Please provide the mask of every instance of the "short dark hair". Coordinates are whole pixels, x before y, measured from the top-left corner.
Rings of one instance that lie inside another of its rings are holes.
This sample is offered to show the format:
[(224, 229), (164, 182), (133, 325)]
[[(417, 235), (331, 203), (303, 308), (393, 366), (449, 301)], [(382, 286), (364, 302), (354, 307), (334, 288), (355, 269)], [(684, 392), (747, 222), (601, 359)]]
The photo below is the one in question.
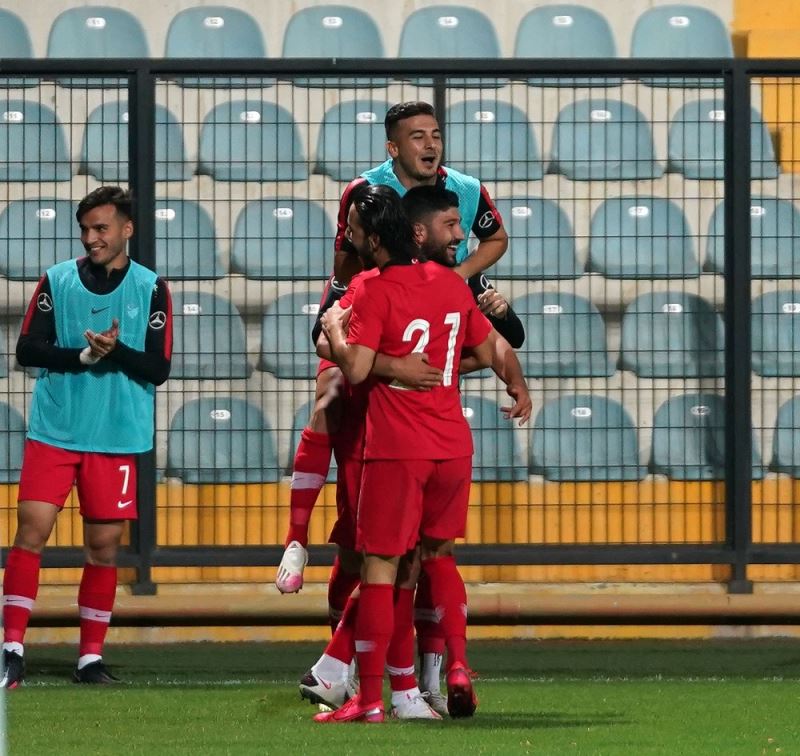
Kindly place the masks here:
[(403, 208), (411, 224), (422, 222), (432, 214), (459, 207), (459, 198), (455, 192), (435, 185), (419, 185), (408, 190), (402, 199)]
[(101, 206), (110, 204), (114, 206), (117, 213), (129, 221), (132, 220), (132, 198), (130, 192), (118, 186), (101, 186), (91, 192), (82, 199), (78, 205), (75, 216), (79, 225), (83, 216), (91, 210)]
[(399, 262), (411, 262), (416, 256), (417, 251), (413, 228), (406, 215), (400, 198), (396, 191), (389, 186), (362, 184), (354, 190), (352, 201), (367, 236), (373, 234), (378, 236), (381, 246), (387, 250), (392, 260)]
[(396, 124), (409, 118), (419, 115), (428, 115), (436, 118), (435, 108), (430, 104), (423, 101), (409, 101), (393, 105), (387, 112), (384, 121), (387, 140), (391, 140)]

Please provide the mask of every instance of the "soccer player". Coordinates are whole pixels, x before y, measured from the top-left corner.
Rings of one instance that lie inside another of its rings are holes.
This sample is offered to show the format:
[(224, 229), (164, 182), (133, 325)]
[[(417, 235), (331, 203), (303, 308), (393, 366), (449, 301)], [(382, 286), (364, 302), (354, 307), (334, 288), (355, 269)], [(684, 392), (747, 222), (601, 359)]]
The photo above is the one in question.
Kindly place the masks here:
[[(384, 379), (370, 378), (362, 477), (358, 504), (357, 545), (364, 554), (358, 613), (355, 622), (355, 645), (360, 677), (360, 692), (337, 711), (316, 717), (320, 722), (383, 721), (382, 682), (387, 650), (394, 628), (394, 587), (401, 558), (421, 540), (422, 564), (429, 577), (432, 599), (442, 615), (441, 623), (448, 647), (448, 710), (452, 717), (471, 716), (477, 704), (466, 662), (465, 588), (451, 553), (453, 539), (464, 534), (471, 476), (472, 438), (461, 410), (457, 376), (462, 349), (471, 349), (477, 366), (492, 364), (491, 326), (458, 276), (435, 262), (411, 264), (416, 254), (415, 234), (398, 201), (387, 200), (369, 236), (370, 251), (382, 274), (364, 282), (354, 297), (347, 337), (344, 330), (350, 313), (335, 305), (321, 319), (333, 354), (347, 380), (354, 386), (368, 380), (378, 353), (400, 356), (413, 351), (427, 353), (431, 363), (443, 370), (442, 385), (427, 392), (414, 391)], [(355, 212), (347, 218), (354, 239), (365, 233)]]
[(74, 483), (77, 489), (84, 525), (85, 563), (78, 594), (80, 625), (79, 657), (72, 679), (79, 683), (109, 684), (117, 681), (102, 661), (103, 647), (114, 604), (117, 581), (116, 555), (127, 521), (137, 519), (137, 454), (152, 449), (154, 428), (154, 390), (169, 377), (172, 338), (171, 300), (166, 283), (150, 270), (128, 258), (127, 243), (134, 233), (130, 193), (116, 186), (101, 186), (82, 199), (75, 214), (86, 256), (51, 266), (40, 280), (29, 305), (17, 345), (17, 360), (21, 365), (42, 368), (34, 388), (18, 493), (18, 525), (3, 580), (3, 687), (16, 688), (24, 678), (24, 636), (38, 590), (41, 554)]
[[(508, 239), (501, 217), (485, 187), (475, 178), (441, 165), (443, 147), (441, 133), (433, 106), (424, 102), (403, 102), (390, 108), (385, 117), (385, 126), (389, 159), (364, 173), (349, 184), (341, 197), (334, 250), (334, 271), (323, 298), (321, 309), (325, 309), (343, 294), (351, 277), (364, 266), (346, 233), (348, 212), (356, 188), (365, 185), (389, 185), (401, 196), (412, 187), (427, 185), (450, 189), (458, 194), (463, 234), (456, 253), (456, 269), (475, 290), (480, 288), (482, 280), (481, 272), (496, 262), (507, 249)], [(285, 551), (276, 575), (276, 585), (282, 593), (297, 592), (302, 586), (304, 569), (307, 563), (308, 525), (312, 511), (329, 469), (333, 435), (344, 410), (335, 398), (341, 374), (331, 363), (323, 363), (318, 373), (315, 402), (308, 424), (303, 430), (294, 461), (290, 497), (290, 523), (285, 539)], [(332, 571), (329, 586), (329, 607), (332, 625), (336, 624), (354, 583), (351, 565), (343, 565), (337, 560)], [(485, 295), (480, 304), (483, 313), (493, 314), (495, 307), (500, 307), (496, 292)], [(475, 251), (469, 256), (466, 240), (471, 230), (479, 241)], [(510, 333), (503, 333), (514, 348), (521, 346)]]

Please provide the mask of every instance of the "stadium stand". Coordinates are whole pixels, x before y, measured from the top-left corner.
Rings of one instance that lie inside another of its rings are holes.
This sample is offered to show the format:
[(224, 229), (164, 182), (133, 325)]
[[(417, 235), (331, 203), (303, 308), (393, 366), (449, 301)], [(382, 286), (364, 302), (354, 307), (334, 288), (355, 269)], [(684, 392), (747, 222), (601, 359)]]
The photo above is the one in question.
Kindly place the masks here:
[(644, 293), (636, 298), (625, 311), (622, 322), (620, 366), (622, 370), (631, 370), (639, 376), (647, 378), (683, 378), (718, 377), (724, 375), (724, 325), (721, 317), (707, 301), (693, 294), (679, 291)]
[(472, 477), (474, 481), (514, 481), (527, 479), (527, 472), (517, 440), (513, 424), (503, 418), (499, 405), (494, 401), (485, 397), (463, 395), (462, 400), (463, 413), (472, 431), (474, 448)]
[(518, 353), (524, 374), (530, 378), (608, 376), (614, 373), (614, 362), (609, 358), (605, 325), (597, 307), (585, 298), (565, 292), (550, 292), (529, 294), (513, 300), (512, 305), (524, 324), (526, 336), (525, 342)]
[(259, 100), (236, 100), (217, 105), (205, 118), (201, 127), (198, 173), (209, 175), (219, 181), (298, 181), (308, 177), (308, 169), (296, 124), (290, 112), (281, 106)]
[(311, 379), (315, 377), (318, 359), (312, 348), (310, 335), (319, 309), (321, 291), (305, 293), (298, 292), (280, 296), (267, 307), (262, 322), (261, 354), (257, 369), (274, 374), (277, 378)]
[[(19, 16), (6, 9), (0, 9), (0, 50), (4, 58), (33, 58), (33, 49), (30, 34), (27, 27)], [(29, 87), (37, 85), (38, 79), (31, 77), (0, 77), (0, 87), (5, 88)]]
[(276, 199), (255, 200), (244, 207), (237, 218), (234, 230), (231, 257), (231, 270), (252, 279), (266, 279), (287, 280), (324, 279), (328, 270), (330, 242), (334, 235), (333, 225), (320, 204), (300, 198), (281, 197)]
[(24, 419), (18, 411), (4, 402), (0, 402), (0, 483), (16, 483), (19, 479), (26, 428)]
[(774, 432), (770, 469), (775, 472), (785, 473), (796, 479), (800, 479), (800, 396), (795, 396), (780, 407), (777, 415)]
[(173, 323), (174, 345), (170, 378), (195, 379), (247, 378), (251, 372), (251, 367), (248, 363), (244, 322), (233, 304), (220, 296), (204, 292), (181, 291), (173, 293)]
[(502, 218), (509, 237), (509, 248), (491, 270), (491, 275), (501, 279), (569, 279), (581, 276), (576, 255), (574, 233), (570, 222), (565, 212), (555, 201), (546, 198), (517, 196), (496, 199), (495, 204)]
[(764, 293), (753, 300), (751, 312), (751, 318), (753, 371), (759, 375), (769, 377), (783, 377), (800, 376), (800, 290), (792, 289)]
[(77, 256), (81, 248), (75, 237), (74, 205), (70, 200), (41, 198), (11, 201), (0, 214), (0, 274), (12, 280), (38, 280), (46, 269), (58, 262)]
[(67, 181), (72, 177), (64, 130), (53, 109), (30, 100), (8, 99), (1, 103), (2, 115), (0, 122), (0, 181), (22, 181), (26, 182)]
[(677, 203), (662, 197), (623, 196), (607, 199), (595, 211), (591, 223), (587, 270), (597, 272), (611, 278), (635, 278), (648, 279), (697, 277), (700, 272), (700, 264), (695, 254), (693, 238), (683, 212)]
[(166, 474), (192, 484), (215, 483), (250, 483), (273, 482), (279, 479), (281, 473), (277, 457), (273, 432), (260, 408), (244, 399), (226, 396), (215, 396), (190, 400), (179, 409), (171, 423), (168, 436), (168, 462)]
[(641, 480), (646, 473), (646, 468), (638, 462), (639, 450), (635, 426), (625, 409), (617, 402), (598, 395), (580, 394), (566, 396), (546, 402), (535, 417), (530, 448), (530, 471), (553, 481), (592, 481)]
[(225, 273), (219, 257), (219, 251), (215, 235), (213, 223), (206, 209), (197, 202), (177, 198), (157, 199), (155, 210), (156, 270), (168, 280), (192, 280), (221, 278)]

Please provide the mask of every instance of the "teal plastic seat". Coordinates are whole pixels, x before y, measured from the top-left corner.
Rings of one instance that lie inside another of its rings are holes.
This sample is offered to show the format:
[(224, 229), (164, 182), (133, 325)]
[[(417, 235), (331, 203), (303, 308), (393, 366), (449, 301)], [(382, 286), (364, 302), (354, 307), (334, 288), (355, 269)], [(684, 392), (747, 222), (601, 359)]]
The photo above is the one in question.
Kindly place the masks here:
[[(671, 397), (660, 406), (654, 415), (650, 468), (653, 473), (662, 474), (674, 480), (725, 480), (725, 421), (726, 413), (724, 397), (716, 394), (703, 394), (693, 393)], [(757, 479), (763, 478), (763, 467), (753, 439), (752, 478)]]
[(6, 378), (8, 376), (9, 368), (9, 355), (12, 353), (13, 347), (10, 343), (9, 338), (8, 328), (0, 326), (0, 379)]
[(172, 421), (168, 434), (168, 459), (166, 475), (177, 477), (190, 484), (243, 483), (277, 482), (281, 473), (276, 451), (273, 431), (259, 407), (243, 399), (227, 396), (215, 396), (190, 400), (179, 409)]
[[(668, 171), (682, 173), (685, 177), (695, 179), (724, 179), (724, 154), (725, 150), (724, 133), (725, 122), (724, 101), (720, 98), (708, 98), (686, 103), (673, 117), (668, 136)], [(750, 131), (751, 135), (751, 178), (767, 179), (777, 177), (779, 172), (770, 135), (758, 111), (751, 109)]]
[[(556, 4), (535, 8), (524, 16), (517, 30), (514, 53), (514, 58), (593, 58), (608, 59), (617, 57), (617, 51), (611, 27), (603, 15), (591, 8), (570, 4)], [(599, 86), (616, 86), (622, 83), (620, 78), (564, 77), (540, 78), (528, 78), (528, 84), (540, 86), (576, 87)]]
[[(791, 200), (772, 197), (753, 196), (751, 200), (750, 210), (751, 222), (751, 274), (753, 278), (800, 278), (800, 212)], [(720, 203), (715, 210), (709, 223), (705, 267), (712, 272), (725, 273), (725, 222), (724, 203)]]
[(800, 396), (795, 396), (780, 407), (777, 414), (773, 438), (772, 457), (770, 464), (771, 471), (787, 474), (796, 479), (800, 479)]
[(170, 198), (156, 200), (155, 210), (156, 272), (170, 280), (183, 280), (214, 279), (222, 277), (225, 273), (219, 258), (219, 250), (215, 236), (213, 223), (207, 211), (195, 201)]
[[(436, 58), (477, 58), (496, 59), (502, 57), (497, 34), (489, 17), (477, 9), (456, 5), (438, 5), (417, 9), (406, 17), (401, 32), (398, 57), (431, 59)], [(459, 78), (448, 78), (449, 86), (488, 87), (503, 85), (503, 80), (492, 78)], [(415, 83), (420, 86), (431, 86), (434, 80), (428, 76), (415, 79)]]
[[(123, 9), (105, 6), (78, 6), (66, 9), (54, 21), (48, 35), (47, 58), (72, 58), (91, 59), (122, 58), (149, 58), (149, 49), (144, 29), (137, 18)], [(85, 88), (126, 86), (127, 79), (106, 77), (102, 78), (68, 77), (58, 80), (62, 86)]]
[(647, 378), (687, 378), (720, 377), (724, 374), (724, 355), (725, 335), (723, 319), (707, 301), (693, 294), (671, 291), (639, 295), (628, 307), (622, 320), (620, 368)]
[(526, 480), (528, 476), (527, 469), (522, 457), (512, 423), (504, 418), (496, 402), (483, 397), (462, 395), (462, 410), (472, 432), (474, 448), (472, 475), (473, 481), (511, 481)]
[(262, 321), (261, 355), (258, 365), (258, 369), (272, 374), (279, 378), (310, 379), (315, 378), (318, 360), (311, 338), (311, 332), (315, 322), (321, 297), (321, 291), (314, 291), (307, 293), (297, 293), (281, 295), (267, 308)]
[[(262, 59), (267, 55), (263, 35), (256, 21), (246, 12), (238, 8), (211, 5), (184, 9), (170, 21), (166, 42), (165, 58), (196, 58), (211, 59), (244, 58)], [(222, 77), (205, 76), (201, 77), (180, 77), (177, 82), (184, 87), (212, 87), (239, 88), (247, 86), (248, 79), (241, 77)]]
[(591, 481), (640, 480), (646, 475), (646, 468), (639, 464), (639, 451), (636, 429), (629, 415), (619, 403), (600, 396), (579, 394), (567, 396), (547, 402), (536, 415), (530, 447), (530, 472), (554, 481)]
[(328, 175), (335, 180), (346, 182), (386, 159), (386, 141), (384, 117), (391, 104), (383, 100), (359, 99), (339, 103), (330, 108), (324, 115), (318, 137), (314, 173)]
[(0, 402), (0, 483), (18, 483), (22, 464), (23, 450), (26, 433), (25, 421), (22, 416), (17, 410), (5, 403)]
[(282, 197), (277, 199), (254, 200), (243, 208), (236, 221), (231, 254), (231, 270), (252, 279), (284, 280), (303, 279), (325, 279), (330, 263), (330, 246), (335, 234), (331, 221), (319, 203), (297, 198)]
[(694, 250), (693, 238), (683, 211), (675, 202), (661, 197), (624, 196), (608, 199), (597, 208), (591, 221), (589, 249), (588, 270), (600, 273), (610, 278), (637, 279), (694, 278), (700, 274), (700, 265)]
[(585, 298), (564, 292), (545, 292), (526, 295), (513, 300), (512, 306), (524, 325), (526, 337), (522, 348), (517, 351), (524, 374), (529, 378), (609, 376), (615, 372), (614, 363), (608, 355), (606, 331), (603, 319), (595, 305)]
[[(313, 400), (302, 405), (295, 414), (293, 422), (291, 440), (287, 462), (284, 468), (287, 474), (291, 477), (293, 470), (294, 457), (298, 447), (303, 429), (307, 426), (309, 421), (314, 402)], [(337, 479), (337, 473), (338, 469), (335, 455), (331, 454), (331, 461), (326, 479), (326, 483), (335, 483)]]
[(554, 131), (549, 172), (562, 174), (573, 180), (615, 180), (659, 178), (664, 170), (656, 161), (650, 126), (641, 112), (631, 104), (615, 100), (598, 98), (579, 100), (564, 107), (558, 116)]
[(297, 127), (291, 114), (283, 107), (259, 100), (238, 100), (217, 105), (205, 118), (201, 129), (198, 172), (222, 181), (299, 181), (307, 178), (308, 170)]
[[(98, 106), (89, 116), (84, 134), (81, 162), (86, 173), (104, 182), (127, 182), (129, 177), (128, 126), (129, 118), (127, 101), (114, 101)], [(155, 177), (157, 181), (185, 181), (191, 176), (191, 170), (187, 162), (186, 151), (181, 127), (175, 115), (161, 105), (155, 105), (155, 112)]]
[(75, 207), (70, 200), (41, 198), (26, 200), (16, 200), (9, 203), (0, 214), (0, 275), (12, 280), (38, 280), (49, 267), (72, 257), (81, 257), (84, 253), (76, 238)]
[(65, 133), (61, 123), (52, 109), (36, 102), (19, 99), (13, 99), (0, 102), (0, 181), (67, 181), (72, 177)]
[(764, 293), (753, 300), (751, 312), (751, 336), (753, 371), (764, 377), (783, 377), (800, 376), (800, 289), (782, 290)]
[[(290, 19), (283, 38), (283, 58), (383, 58), (385, 53), (380, 30), (369, 14), (355, 7), (340, 5), (319, 5), (298, 10)], [(388, 80), (382, 77), (299, 77), (291, 79), (295, 85), (306, 87), (368, 87), (387, 86)]]
[[(5, 58), (17, 58), (21, 59), (34, 57), (32, 44), (30, 35), (26, 25), (16, 14), (4, 9), (0, 9), (0, 57)], [(30, 87), (38, 84), (39, 79), (31, 77), (18, 77), (0, 77), (0, 88), (11, 88)]]
[(447, 164), (465, 173), (478, 177), (483, 181), (500, 180), (539, 180), (543, 174), (543, 167), (535, 135), (525, 113), (514, 105), (491, 98), (483, 98), (464, 101), (450, 106), (446, 114), (447, 130)]
[(495, 204), (502, 218), (509, 237), (509, 248), (492, 269), (492, 276), (501, 279), (569, 279), (581, 276), (576, 257), (574, 233), (570, 222), (562, 208), (553, 200), (536, 197), (516, 197), (496, 199)]
[[(677, 4), (660, 6), (648, 9), (637, 20), (633, 32), (631, 44), (631, 58), (733, 58), (733, 51), (730, 36), (721, 19), (710, 10), (694, 5)], [(722, 87), (722, 78), (683, 77), (663, 77), (642, 79), (651, 86), (700, 87)]]
[(197, 379), (246, 378), (252, 372), (247, 360), (245, 327), (241, 316), (232, 303), (211, 293), (184, 291), (173, 294), (173, 351), (170, 378)]

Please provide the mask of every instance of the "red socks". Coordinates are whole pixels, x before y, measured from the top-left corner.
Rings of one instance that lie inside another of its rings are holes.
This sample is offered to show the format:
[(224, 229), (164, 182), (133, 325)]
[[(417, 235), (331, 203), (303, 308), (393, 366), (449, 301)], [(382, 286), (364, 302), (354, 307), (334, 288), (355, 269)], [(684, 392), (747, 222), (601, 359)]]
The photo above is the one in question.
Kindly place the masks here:
[(387, 650), (386, 665), (392, 691), (396, 692), (405, 691), (417, 687), (414, 662), (414, 627), (413, 623), (414, 605), (414, 589), (396, 588), (394, 600), (394, 630)]
[(353, 591), (360, 584), (360, 573), (349, 573), (343, 570), (338, 555), (334, 562), (329, 580), (328, 589), (328, 610), (332, 633), (336, 631), (348, 601)]
[(415, 598), (414, 615), (414, 622), (417, 638), (418, 650), (420, 655), (429, 653), (443, 655), (445, 647), (445, 641), (433, 603), (430, 590), (430, 582), (424, 569), (420, 574)]
[(3, 615), (4, 641), (23, 643), (29, 619), (38, 591), (41, 555), (14, 546), (8, 555), (3, 582)]
[(117, 567), (85, 564), (83, 570), (78, 596), (80, 619), (80, 640), (79, 655), (93, 654), (102, 655), (102, 650), (110, 620), (115, 598), (117, 579)]
[(295, 456), (291, 482), (290, 505), (290, 522), (285, 545), (295, 540), (305, 547), (308, 542), (308, 528), (310, 517), (320, 491), (324, 484), (330, 466), (331, 448), (330, 435), (316, 432), (304, 427)]
[(430, 582), (431, 595), (435, 611), (445, 638), (448, 652), (447, 667), (448, 671), (457, 661), (467, 666), (466, 657), (466, 592), (464, 584), (453, 557), (438, 557), (422, 560), (422, 567)]
[(394, 597), (394, 586), (386, 584), (362, 584), (360, 591), (359, 608), (357, 615), (355, 633), (355, 647), (359, 670), (361, 701), (368, 704), (382, 699), (383, 678), (387, 649), (393, 631), (394, 619), (393, 603)]

